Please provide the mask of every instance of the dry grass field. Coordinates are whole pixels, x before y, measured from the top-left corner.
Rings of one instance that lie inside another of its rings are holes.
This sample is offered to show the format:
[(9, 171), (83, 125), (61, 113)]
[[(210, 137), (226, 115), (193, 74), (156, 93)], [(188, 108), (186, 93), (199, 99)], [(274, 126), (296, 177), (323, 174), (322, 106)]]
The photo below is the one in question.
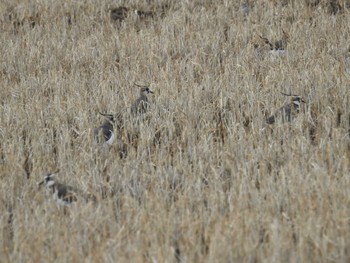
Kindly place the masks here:
[[(348, 1), (340, 1), (336, 7), (328, 1), (250, 1), (245, 6), (241, 1), (215, 0), (167, 1), (163, 0), (97, 1), (38, 0), (34, 1), (5, 0), (0, 2), (0, 105), (0, 262), (350, 262), (350, 14)], [(37, 186), (47, 173), (60, 169), (56, 179), (96, 196), (95, 202), (80, 199), (69, 207), (58, 207), (47, 189)], [(290, 99), (280, 93), (299, 94), (306, 102), (293, 122), (278, 121), (270, 126), (265, 119)], [(105, 120), (97, 111), (118, 115), (115, 127), (117, 140), (109, 148), (95, 142), (92, 131)], [(139, 94), (139, 88), (132, 83), (149, 84), (154, 93), (149, 95), (150, 109), (142, 118), (130, 116), (130, 106)], [(270, 51), (263, 37), (273, 42), (284, 37), (288, 44), (283, 55)], [(124, 20), (111, 20), (111, 9), (125, 5), (129, 10)], [(156, 12), (153, 17), (144, 18), (135, 16), (134, 9)], [(121, 156), (119, 144), (124, 144), (128, 156)]]

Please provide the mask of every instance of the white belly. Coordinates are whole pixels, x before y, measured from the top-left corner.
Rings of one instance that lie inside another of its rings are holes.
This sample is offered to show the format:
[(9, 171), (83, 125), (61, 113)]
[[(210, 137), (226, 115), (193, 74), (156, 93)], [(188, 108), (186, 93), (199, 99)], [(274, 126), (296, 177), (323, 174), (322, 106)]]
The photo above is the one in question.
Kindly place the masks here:
[(111, 145), (113, 142), (115, 138), (115, 135), (113, 131), (111, 131), (111, 136), (106, 142), (106, 144)]

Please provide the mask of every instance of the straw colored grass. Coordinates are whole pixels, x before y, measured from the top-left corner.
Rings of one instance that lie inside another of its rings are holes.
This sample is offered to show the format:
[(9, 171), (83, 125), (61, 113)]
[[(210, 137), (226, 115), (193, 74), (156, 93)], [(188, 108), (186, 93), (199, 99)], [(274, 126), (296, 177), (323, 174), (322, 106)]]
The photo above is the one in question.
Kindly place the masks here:
[[(323, 262), (348, 262), (350, 258), (350, 75), (349, 67), (350, 19), (347, 1), (340, 1), (341, 10), (333, 16), (325, 0), (316, 7), (303, 1), (255, 1), (248, 16), (244, 16), (240, 1), (168, 1), (165, 16), (140, 21), (132, 14), (121, 22), (110, 21), (110, 9), (123, 5), (121, 1), (47, 1), (3, 1), (0, 5), (1, 52), (0, 87), (0, 262)], [(37, 187), (43, 176), (57, 169), (61, 170), (59, 180), (97, 196), (97, 203), (78, 202), (66, 209), (56, 207), (48, 191)], [(93, 130), (104, 121), (97, 111), (119, 115), (116, 127), (117, 138), (127, 146), (127, 158), (120, 158), (117, 143), (107, 150), (93, 142)], [(279, 92), (299, 94), (308, 102), (293, 123), (277, 122), (270, 127), (264, 120), (288, 100)], [(139, 89), (133, 83), (150, 84), (155, 94), (149, 96), (151, 108), (141, 121), (136, 121), (128, 112), (130, 105), (139, 96)], [(281, 39), (284, 29), (289, 35), (287, 53), (283, 56), (272, 55), (262, 46), (260, 35), (273, 41)], [(145, 10), (164, 10), (165, 1), (141, 1), (131, 1), (127, 7)]]

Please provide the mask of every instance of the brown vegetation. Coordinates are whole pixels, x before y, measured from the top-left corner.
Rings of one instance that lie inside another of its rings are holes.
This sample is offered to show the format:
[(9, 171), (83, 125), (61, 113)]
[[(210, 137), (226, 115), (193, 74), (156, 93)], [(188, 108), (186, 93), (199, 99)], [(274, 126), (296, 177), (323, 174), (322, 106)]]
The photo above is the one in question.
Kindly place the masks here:
[[(326, 1), (310, 4), (305, 1), (247, 1), (242, 12), (242, 1), (216, 1), (204, 0), (182, 1), (132, 1), (126, 8), (162, 13), (150, 19), (140, 19), (132, 12), (115, 22), (110, 11), (126, 4), (120, 1), (38, 1), (3, 1), (0, 5), (1, 52), (0, 87), (0, 248), (1, 262), (320, 262), (346, 262), (350, 260), (350, 76), (349, 68), (350, 18), (347, 1), (338, 1), (341, 12), (329, 12)], [(58, 180), (95, 196), (96, 202), (76, 202), (63, 212), (55, 203), (48, 192), (37, 187), (44, 175), (60, 168)], [(280, 92), (301, 95), (305, 100), (297, 117), (290, 122), (277, 121), (272, 125), (266, 125), (266, 118), (287, 101)], [(109, 148), (103, 147), (94, 140), (93, 129), (102, 123), (98, 111), (116, 114), (114, 129), (117, 139)], [(154, 94), (148, 98), (150, 107), (141, 119), (130, 115), (130, 105), (138, 98), (139, 90), (134, 83), (151, 83)], [(255, 39), (262, 36), (272, 42), (280, 39), (284, 32), (288, 32), (288, 43), (284, 56), (271, 56), (270, 51), (256, 53)]]

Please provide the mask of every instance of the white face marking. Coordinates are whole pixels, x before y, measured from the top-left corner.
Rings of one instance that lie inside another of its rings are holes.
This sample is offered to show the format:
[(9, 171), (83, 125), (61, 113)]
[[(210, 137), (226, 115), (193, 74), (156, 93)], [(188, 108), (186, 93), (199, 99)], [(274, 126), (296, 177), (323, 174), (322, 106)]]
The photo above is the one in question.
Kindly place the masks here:
[(300, 101), (293, 101), (293, 105), (294, 104), (298, 106), (300, 106)]
[(56, 183), (52, 180), (50, 181), (48, 181), (46, 185), (48, 187), (50, 187), (54, 185)]
[(111, 136), (109, 140), (105, 142), (107, 143), (105, 144), (111, 145), (113, 142), (115, 138), (114, 132), (113, 131), (109, 131), (111, 132)]

